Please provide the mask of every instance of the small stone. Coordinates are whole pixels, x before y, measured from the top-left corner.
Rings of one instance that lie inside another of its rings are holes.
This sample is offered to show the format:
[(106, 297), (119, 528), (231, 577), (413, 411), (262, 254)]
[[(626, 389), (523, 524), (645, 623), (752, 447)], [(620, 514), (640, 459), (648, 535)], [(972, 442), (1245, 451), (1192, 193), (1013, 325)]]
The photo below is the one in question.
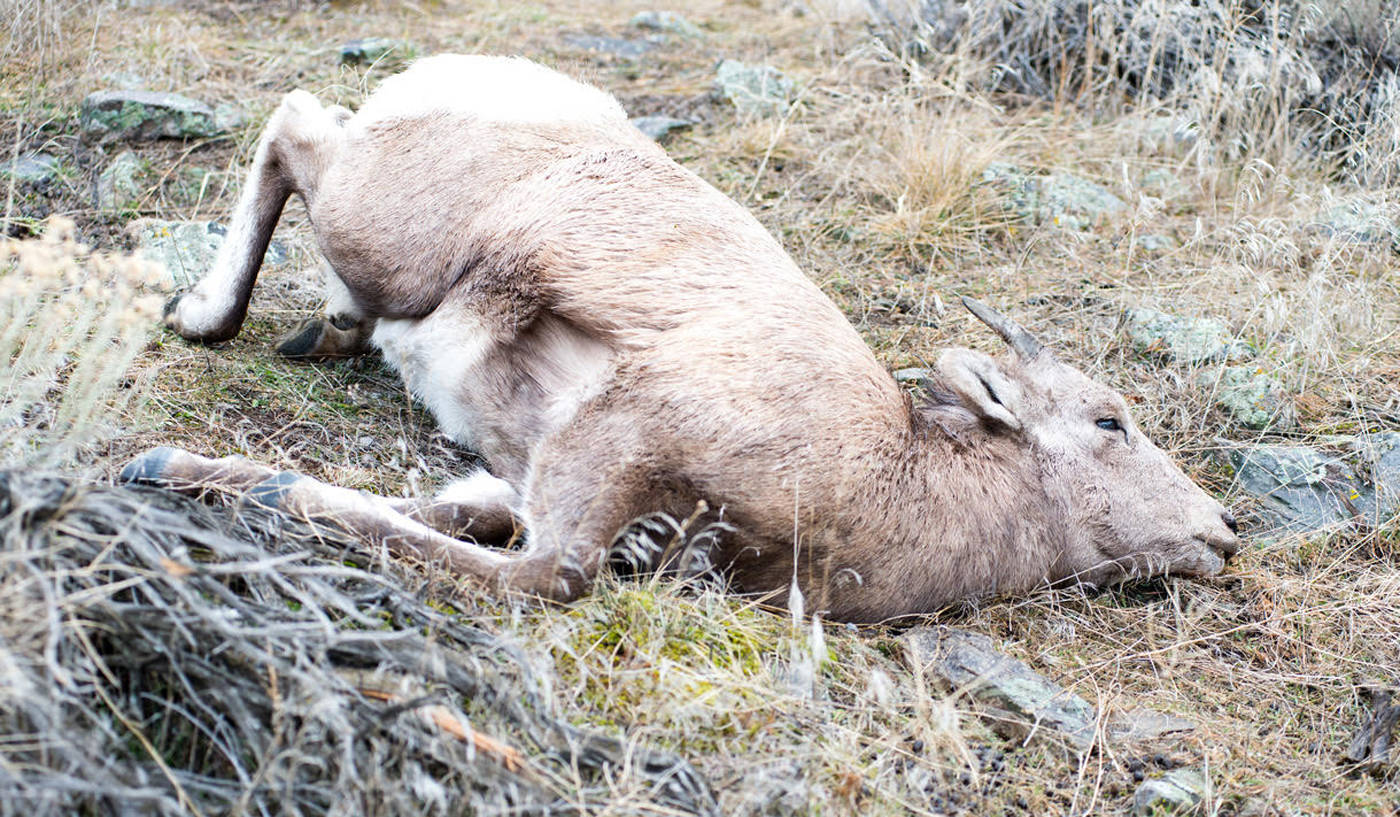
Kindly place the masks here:
[(608, 54), (620, 58), (634, 60), (639, 58), (651, 50), (652, 44), (646, 41), (622, 38), (578, 34), (564, 35), (563, 41), (572, 47), (590, 52)]
[(115, 157), (99, 175), (95, 189), (95, 202), (98, 209), (110, 214), (124, 210), (135, 205), (139, 199), (141, 191), (137, 178), (142, 170), (142, 163), (133, 151), (124, 151)]
[(1191, 188), (1180, 180), (1178, 174), (1161, 168), (1148, 171), (1141, 176), (1138, 182), (1139, 189), (1149, 194), (1164, 199), (1174, 199), (1183, 198), (1191, 192)]
[[(143, 219), (132, 224), (128, 229), (134, 234), (138, 255), (162, 265), (167, 272), (169, 285), (175, 288), (185, 288), (194, 284), (212, 267), (217, 254), (225, 239), (227, 229), (221, 224), (205, 221), (183, 222)], [(270, 243), (263, 263), (273, 265), (285, 262), (288, 256), (285, 247), (275, 241)]]
[(968, 689), (973, 697), (997, 711), (991, 719), (992, 729), (1006, 732), (1009, 739), (1019, 739), (1040, 732), (1058, 735), (1079, 752), (1088, 751), (1094, 743), (1096, 714), (1094, 707), (1082, 698), (1047, 680), (1022, 662), (999, 653), (990, 638), (976, 633), (941, 626), (917, 628), (905, 634), (902, 639), (915, 670), (931, 673), (945, 684), (956, 689)]
[(631, 18), (629, 25), (634, 28), (672, 33), (691, 38), (700, 38), (704, 35), (699, 28), (677, 13), (669, 11), (658, 11), (651, 10), (638, 12)]
[(1196, 808), (1205, 798), (1209, 784), (1206, 776), (1197, 769), (1181, 768), (1169, 772), (1160, 777), (1143, 782), (1134, 793), (1132, 811), (1133, 817), (1145, 817), (1149, 815), (1163, 813), (1186, 812)]
[(13, 161), (0, 165), (0, 176), (14, 179), (17, 183), (34, 184), (44, 184), (57, 176), (60, 168), (59, 160), (51, 155), (39, 152), (25, 152), (16, 157)]
[(1400, 251), (1400, 214), (1395, 207), (1389, 207), (1358, 197), (1353, 197), (1336, 203), (1322, 212), (1311, 226), (1316, 230), (1346, 242), (1362, 244), (1390, 244)]
[(177, 94), (139, 91), (103, 91), (88, 95), (82, 102), (79, 116), (81, 129), (85, 137), (92, 139), (111, 138), (132, 141), (166, 138), (200, 138), (217, 136), (224, 132), (216, 121), (214, 111), (206, 104)]
[(1127, 206), (1123, 201), (1103, 187), (1087, 180), (1067, 173), (1054, 173), (1042, 180), (1042, 207), (1041, 222), (1081, 230), (1098, 224), (1127, 211)]
[(1125, 329), (1136, 350), (1148, 354), (1158, 354), (1178, 363), (1197, 364), (1223, 359), (1244, 359), (1253, 355), (1247, 345), (1235, 340), (1223, 322), (1214, 319), (1181, 317), (1143, 308), (1128, 308), (1124, 314)]
[(1109, 738), (1119, 745), (1151, 743), (1165, 738), (1182, 736), (1196, 730), (1196, 723), (1183, 719), (1146, 709), (1136, 709), (1117, 716), (1110, 720), (1106, 727)]
[(1154, 234), (1145, 234), (1137, 237), (1136, 241), (1138, 249), (1144, 252), (1154, 254), (1164, 252), (1176, 248), (1178, 245), (1175, 239), (1169, 236)]
[(932, 373), (931, 369), (920, 367), (911, 367), (897, 370), (892, 373), (895, 380), (900, 383), (912, 383), (922, 388), (927, 388), (931, 385)]
[(664, 144), (674, 132), (690, 128), (693, 123), (688, 120), (665, 116), (643, 116), (630, 118), (631, 123), (646, 135), (656, 141)]
[(1002, 208), (1013, 220), (1032, 223), (1036, 221), (1040, 199), (1040, 185), (1038, 179), (1016, 166), (1006, 162), (992, 162), (985, 167), (981, 176), (982, 184), (993, 186), (1002, 193)]
[(1014, 165), (1002, 162), (992, 162), (983, 170), (982, 183), (999, 188), (1003, 194), (1003, 208), (1014, 220), (1074, 229), (1086, 229), (1126, 212), (1127, 204), (1103, 187), (1080, 177), (1065, 173), (1057, 173), (1042, 177), (1030, 174)]
[(1185, 154), (1199, 139), (1199, 128), (1194, 121), (1182, 116), (1164, 115), (1153, 117), (1144, 122), (1141, 132), (1142, 138), (1150, 150), (1161, 154), (1178, 155)]
[(1226, 366), (1217, 373), (1203, 371), (1198, 378), (1198, 386), (1214, 392), (1214, 401), (1239, 423), (1253, 429), (1286, 429), (1294, 426), (1295, 418), (1292, 402), (1279, 382), (1256, 368), (1248, 366)]
[(790, 106), (790, 99), (795, 87), (793, 82), (771, 65), (750, 65), (739, 61), (726, 59), (716, 69), (716, 88), (719, 94), (730, 101), (741, 114), (758, 116), (785, 115)]
[(395, 39), (379, 37), (367, 37), (350, 40), (340, 46), (339, 57), (341, 64), (348, 65), (372, 64), (392, 55), (401, 59), (411, 57), (414, 50), (408, 43)]
[(740, 817), (798, 817), (812, 813), (812, 792), (801, 766), (794, 760), (782, 760), (771, 763), (757, 763), (745, 771), (744, 784), (731, 813)]

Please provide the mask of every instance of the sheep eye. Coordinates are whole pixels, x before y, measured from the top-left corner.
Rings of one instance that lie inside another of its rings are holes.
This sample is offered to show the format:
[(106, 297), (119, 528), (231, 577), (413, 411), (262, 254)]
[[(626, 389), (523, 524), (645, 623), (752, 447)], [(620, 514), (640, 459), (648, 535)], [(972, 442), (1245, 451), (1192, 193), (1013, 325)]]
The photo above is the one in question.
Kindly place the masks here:
[(1101, 429), (1112, 432), (1122, 431), (1122, 427), (1116, 419), (1112, 418), (1101, 418), (1096, 421), (1096, 425)]

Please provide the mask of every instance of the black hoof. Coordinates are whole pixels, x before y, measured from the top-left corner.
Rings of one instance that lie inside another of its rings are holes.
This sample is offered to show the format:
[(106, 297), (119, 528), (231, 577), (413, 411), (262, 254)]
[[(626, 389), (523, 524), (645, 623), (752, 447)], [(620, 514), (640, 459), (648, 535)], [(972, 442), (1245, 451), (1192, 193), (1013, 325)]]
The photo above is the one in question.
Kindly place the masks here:
[(278, 345), (277, 350), (282, 356), (290, 358), (304, 358), (313, 356), (319, 345), (324, 329), (320, 321), (312, 319), (305, 324), (290, 337)]
[(164, 485), (163, 475), (166, 467), (173, 454), (178, 450), (170, 447), (159, 447), (143, 453), (126, 465), (119, 474), (119, 482), (126, 484), (135, 483), (139, 484)]

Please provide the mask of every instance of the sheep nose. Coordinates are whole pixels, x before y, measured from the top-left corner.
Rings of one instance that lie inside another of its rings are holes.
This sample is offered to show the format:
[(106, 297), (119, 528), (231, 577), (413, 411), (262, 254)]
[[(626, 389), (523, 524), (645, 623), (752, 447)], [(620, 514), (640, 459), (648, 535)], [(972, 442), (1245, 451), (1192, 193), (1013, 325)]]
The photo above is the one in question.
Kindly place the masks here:
[(1229, 530), (1233, 533), (1238, 534), (1238, 523), (1235, 517), (1228, 511), (1224, 511), (1221, 515), (1221, 519)]

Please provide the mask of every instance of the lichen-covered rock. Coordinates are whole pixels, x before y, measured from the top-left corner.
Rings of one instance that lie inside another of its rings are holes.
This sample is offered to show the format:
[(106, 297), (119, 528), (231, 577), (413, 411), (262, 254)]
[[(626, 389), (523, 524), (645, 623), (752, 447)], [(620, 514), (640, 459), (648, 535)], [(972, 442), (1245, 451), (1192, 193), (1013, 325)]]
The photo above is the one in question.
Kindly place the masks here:
[(391, 55), (403, 59), (413, 56), (414, 50), (410, 44), (400, 40), (382, 37), (367, 37), (350, 40), (342, 44), (339, 50), (339, 61), (345, 65), (365, 65), (375, 63)]
[(1136, 240), (1138, 249), (1143, 252), (1153, 254), (1165, 252), (1178, 246), (1176, 240), (1170, 236), (1155, 234), (1139, 235)]
[(1191, 192), (1191, 188), (1181, 180), (1179, 174), (1163, 168), (1156, 168), (1145, 173), (1138, 179), (1138, 188), (1144, 192), (1164, 200), (1171, 200), (1185, 197)]
[(636, 13), (629, 22), (630, 27), (646, 30), (668, 32), (691, 38), (701, 38), (703, 34), (700, 29), (681, 15), (670, 11), (647, 10)]
[(1128, 308), (1124, 314), (1124, 327), (1135, 349), (1141, 353), (1159, 355), (1178, 363), (1197, 364), (1224, 359), (1237, 360), (1249, 358), (1253, 354), (1247, 345), (1234, 339), (1225, 324), (1215, 319), (1176, 316), (1145, 308)]
[(674, 132), (690, 128), (693, 123), (687, 120), (666, 116), (641, 116), (630, 118), (631, 123), (643, 133), (657, 142), (665, 144)]
[(719, 94), (730, 101), (741, 114), (758, 116), (783, 115), (788, 111), (795, 84), (774, 67), (766, 65), (751, 65), (735, 60), (726, 59), (719, 64), (716, 73), (716, 89)]
[(1101, 223), (1125, 212), (1128, 207), (1123, 201), (1103, 187), (1080, 177), (1065, 173), (1036, 176), (1008, 163), (994, 161), (983, 170), (982, 183), (995, 187), (1003, 194), (1003, 209), (1013, 220), (1076, 229), (1084, 229)]
[(1199, 129), (1194, 121), (1179, 115), (1162, 115), (1149, 118), (1142, 124), (1140, 132), (1143, 141), (1148, 150), (1161, 154), (1174, 155), (1185, 154), (1199, 139)]
[[(134, 237), (138, 255), (163, 266), (168, 275), (167, 284), (174, 288), (184, 288), (193, 285), (211, 268), (227, 233), (226, 227), (217, 223), (204, 221), (182, 222), (145, 219), (133, 223), (128, 229)], [(269, 246), (264, 258), (264, 264), (282, 264), (288, 258), (285, 248), (278, 242), (274, 241)]]
[(14, 179), (17, 183), (39, 185), (52, 180), (58, 175), (61, 165), (56, 157), (40, 152), (26, 152), (0, 165), (0, 177)]
[(135, 141), (163, 138), (202, 138), (220, 135), (224, 130), (216, 119), (215, 111), (204, 103), (177, 94), (135, 90), (97, 92), (89, 95), (82, 101), (79, 118), (82, 133), (89, 139), (115, 139)]
[(95, 203), (98, 209), (110, 214), (119, 212), (135, 205), (139, 199), (141, 191), (138, 178), (142, 170), (141, 160), (131, 151), (124, 151), (119, 154), (102, 170), (97, 179), (95, 189)]
[(1336, 202), (1322, 212), (1312, 226), (1319, 231), (1343, 241), (1368, 244), (1389, 244), (1400, 250), (1400, 214), (1395, 207), (1387, 207), (1364, 198), (1354, 197)]
[(922, 627), (906, 633), (903, 639), (915, 668), (935, 675), (941, 682), (954, 688), (966, 689), (977, 699), (1001, 711), (1004, 715), (993, 719), (994, 728), (1009, 729), (1022, 735), (1032, 730), (1043, 729), (1062, 737), (1078, 751), (1087, 751), (1094, 743), (1096, 713), (1094, 707), (1082, 698), (1045, 679), (1023, 662), (1001, 654), (987, 636), (948, 627)]
[[(955, 628), (942, 626), (915, 628), (902, 637), (910, 664), (914, 670), (930, 674), (942, 685), (965, 691), (992, 709), (991, 728), (1013, 739), (1021, 740), (1034, 734), (1059, 737), (1078, 752), (1088, 751), (1095, 743), (1099, 718), (1096, 708), (1080, 697), (1036, 673), (1026, 663), (1000, 653), (989, 637)], [(1135, 709), (1107, 720), (1103, 736), (1116, 746), (1140, 746), (1192, 732), (1195, 723), (1145, 709)]]
[(1239, 423), (1253, 429), (1286, 429), (1294, 426), (1295, 418), (1292, 402), (1280, 383), (1257, 368), (1248, 366), (1226, 366), (1218, 372), (1203, 371), (1198, 378), (1198, 385), (1213, 392), (1214, 401)]
[(1204, 799), (1208, 791), (1209, 783), (1202, 771), (1190, 768), (1179, 768), (1168, 772), (1161, 777), (1144, 781), (1134, 793), (1132, 815), (1139, 817), (1165, 813), (1186, 813), (1196, 808)]
[(1111, 192), (1099, 185), (1068, 173), (1055, 173), (1041, 180), (1041, 222), (1076, 229), (1082, 229), (1099, 224), (1125, 212), (1128, 206)]
[(1400, 432), (1387, 432), (1363, 437), (1334, 438), (1330, 441), (1341, 453), (1328, 453), (1306, 446), (1262, 445), (1229, 452), (1228, 462), (1241, 489), (1258, 503), (1254, 513), (1264, 525), (1257, 535), (1267, 538), (1283, 535), (1333, 531), (1351, 525), (1378, 526), (1400, 514)]
[(637, 60), (653, 48), (652, 44), (644, 40), (581, 34), (570, 34), (563, 37), (564, 42), (572, 47), (590, 52), (605, 54), (629, 60)]

